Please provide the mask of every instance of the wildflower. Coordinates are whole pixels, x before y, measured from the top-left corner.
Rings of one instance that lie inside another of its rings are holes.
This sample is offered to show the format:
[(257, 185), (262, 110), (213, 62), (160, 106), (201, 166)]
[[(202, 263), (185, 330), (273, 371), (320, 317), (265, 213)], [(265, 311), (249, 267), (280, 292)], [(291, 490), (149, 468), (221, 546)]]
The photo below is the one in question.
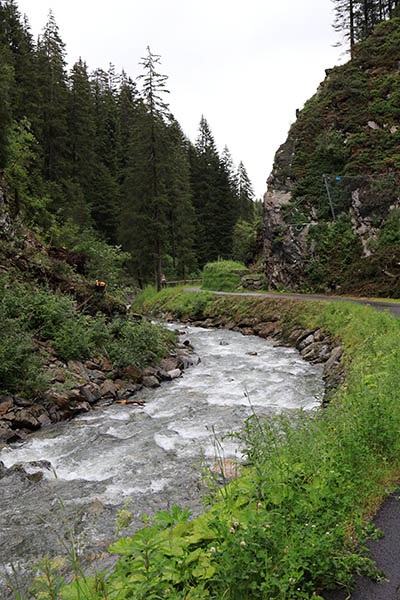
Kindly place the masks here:
[(257, 508), (262, 508), (262, 504), (263, 503), (259, 502), (258, 501)]
[(327, 530), (326, 535), (329, 536), (330, 534), (329, 530), (328, 532)]
[(232, 534), (236, 533), (235, 527), (234, 529), (233, 526), (230, 530), (231, 535)]
[(244, 547), (247, 545), (245, 541), (243, 539), (240, 543), (241, 546)]
[(317, 526), (314, 524), (310, 526), (313, 528), (314, 528)]
[(290, 578), (289, 579), (289, 583), (294, 584), (296, 581), (296, 579), (292, 577)]
[(239, 527), (239, 524), (241, 524), (237, 521), (236, 520), (233, 524), (233, 525), (235, 528)]
[(216, 552), (216, 548), (215, 547), (211, 547), (210, 549), (210, 553), (215, 553)]
[(289, 549), (287, 546), (286, 546), (284, 550), (285, 553), (288, 553)]

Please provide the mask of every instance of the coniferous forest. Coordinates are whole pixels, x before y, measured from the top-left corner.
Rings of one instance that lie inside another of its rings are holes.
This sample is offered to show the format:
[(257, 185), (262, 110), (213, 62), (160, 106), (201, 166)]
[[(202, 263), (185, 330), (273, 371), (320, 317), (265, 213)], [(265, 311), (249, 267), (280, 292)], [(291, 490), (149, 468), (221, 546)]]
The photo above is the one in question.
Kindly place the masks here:
[(27, 18), (21, 15), (16, 0), (0, 0), (0, 169), (12, 206), (13, 216), (20, 215), (24, 223), (41, 236), (46, 244), (80, 251), (92, 245), (124, 253), (130, 273), (140, 285), (150, 282), (160, 285), (161, 271), (171, 278), (183, 279), (198, 272), (207, 261), (223, 258), (243, 259), (243, 232), (254, 232), (254, 193), (243, 162), (235, 169), (228, 148), (220, 155), (206, 117), (201, 117), (198, 136), (194, 143), (188, 140), (169, 108), (167, 75), (162, 74), (161, 58), (148, 47), (138, 59), (138, 73), (133, 77), (124, 72), (118, 74), (113, 65), (91, 71), (82, 57), (67, 69), (66, 49), (51, 11), (38, 41), (33, 39)]

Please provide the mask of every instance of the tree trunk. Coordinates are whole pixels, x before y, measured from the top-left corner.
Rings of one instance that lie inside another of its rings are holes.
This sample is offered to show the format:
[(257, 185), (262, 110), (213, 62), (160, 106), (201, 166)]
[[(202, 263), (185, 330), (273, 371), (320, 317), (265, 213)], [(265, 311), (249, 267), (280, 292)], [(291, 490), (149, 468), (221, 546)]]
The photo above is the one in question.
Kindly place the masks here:
[(350, 52), (352, 58), (353, 56), (353, 52), (355, 43), (354, 22), (354, 0), (350, 0), (349, 7), (349, 12), (350, 34)]

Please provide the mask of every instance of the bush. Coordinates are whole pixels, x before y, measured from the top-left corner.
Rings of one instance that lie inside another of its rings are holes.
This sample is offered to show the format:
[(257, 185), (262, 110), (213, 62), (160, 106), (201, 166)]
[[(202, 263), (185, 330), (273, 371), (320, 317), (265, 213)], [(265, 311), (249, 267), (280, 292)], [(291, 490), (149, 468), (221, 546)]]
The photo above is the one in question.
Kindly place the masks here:
[(37, 352), (31, 334), (23, 330), (19, 321), (14, 319), (4, 318), (0, 325), (0, 391), (11, 392), (9, 393), (21, 392), (29, 396), (36, 394), (44, 389), (46, 382), (41, 370), (41, 360)]
[(95, 347), (93, 338), (92, 321), (90, 318), (83, 315), (80, 315), (75, 318), (66, 318), (62, 324), (55, 333), (53, 339), (53, 343), (54, 349), (58, 356), (65, 361), (72, 360), (81, 360), (89, 358)]
[(105, 349), (109, 360), (117, 367), (123, 367), (133, 365), (139, 368), (144, 368), (153, 362), (157, 362), (168, 353), (168, 347), (175, 342), (175, 334), (166, 330), (160, 326), (154, 325), (146, 321), (127, 320), (123, 320), (116, 318), (109, 327), (114, 339), (109, 343)]
[(202, 288), (207, 290), (228, 291), (235, 291), (240, 284), (240, 271), (246, 271), (246, 267), (241, 263), (230, 261), (217, 261), (205, 265), (203, 272), (203, 277)]

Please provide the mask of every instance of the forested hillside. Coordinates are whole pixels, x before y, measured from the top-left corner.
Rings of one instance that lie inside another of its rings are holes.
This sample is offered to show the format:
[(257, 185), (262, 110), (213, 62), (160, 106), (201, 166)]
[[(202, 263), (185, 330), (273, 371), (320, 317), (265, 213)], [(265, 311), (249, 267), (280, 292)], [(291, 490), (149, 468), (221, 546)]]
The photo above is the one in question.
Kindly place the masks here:
[(277, 152), (266, 198), (266, 276), (271, 286), (342, 293), (399, 297), (400, 253), (400, 161), (399, 157), (400, 123), (399, 67), (400, 61), (400, 21), (396, 2), (361, 2), (342, 0), (335, 2), (337, 10), (337, 26), (350, 41), (351, 59), (346, 64), (327, 70), (327, 76), (315, 94), (298, 114), (286, 141)]
[(17, 215), (48, 244), (85, 252), (94, 246), (106, 253), (107, 243), (129, 253), (128, 268), (139, 284), (156, 281), (159, 286), (161, 270), (171, 278), (184, 278), (197, 271), (208, 261), (242, 252), (243, 230), (249, 234), (253, 229), (254, 195), (244, 166), (234, 167), (228, 148), (220, 155), (206, 119), (202, 116), (197, 141), (191, 143), (170, 111), (167, 101), (167, 76), (161, 74), (160, 57), (147, 48), (144, 58), (138, 57), (138, 72), (132, 77), (125, 72), (117, 73), (113, 65), (91, 71), (82, 57), (68, 70), (66, 60), (66, 49), (51, 11), (41, 36), (34, 42), (26, 16), (22, 17), (14, 0), (0, 0), (0, 164), (14, 219)]

